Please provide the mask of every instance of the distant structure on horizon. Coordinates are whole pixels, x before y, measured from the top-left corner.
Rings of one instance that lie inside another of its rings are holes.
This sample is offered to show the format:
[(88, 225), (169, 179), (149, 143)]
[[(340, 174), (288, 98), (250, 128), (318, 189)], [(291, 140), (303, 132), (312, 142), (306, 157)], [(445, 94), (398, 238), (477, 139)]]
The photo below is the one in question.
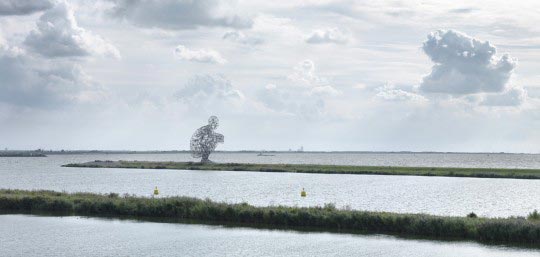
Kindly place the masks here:
[(215, 116), (211, 116), (208, 121), (208, 125), (206, 125), (197, 129), (191, 138), (190, 144), (190, 148), (192, 157), (197, 158), (201, 158), (201, 163), (210, 162), (209, 158), (210, 154), (216, 149), (218, 143), (224, 143), (224, 135), (220, 134), (213, 131), (219, 126), (219, 119)]

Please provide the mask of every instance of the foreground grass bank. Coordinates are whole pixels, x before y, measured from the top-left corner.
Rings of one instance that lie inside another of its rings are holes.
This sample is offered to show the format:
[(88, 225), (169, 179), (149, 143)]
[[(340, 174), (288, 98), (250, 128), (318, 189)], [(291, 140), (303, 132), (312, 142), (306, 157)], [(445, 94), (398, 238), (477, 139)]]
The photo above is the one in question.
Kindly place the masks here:
[(294, 229), (311, 228), (322, 230), (362, 233), (382, 233), (438, 239), (459, 239), (495, 243), (515, 243), (533, 245), (540, 245), (540, 222), (523, 218), (483, 218), (447, 217), (418, 214), (403, 214), (341, 210), (331, 206), (306, 208), (274, 206), (270, 207), (256, 207), (246, 204), (226, 204), (186, 197), (152, 198), (129, 196), (119, 196), (113, 193), (105, 195), (86, 193), (76, 193), (72, 194), (47, 191), (0, 190), (0, 211), (15, 213), (44, 213), (64, 215), (107, 216), (131, 218), (145, 218), (175, 220), (197, 220), (207, 222), (228, 223), (285, 227)]
[(174, 169), (183, 170), (212, 170), (235, 171), (283, 172), (304, 173), (343, 174), (367, 174), (390, 175), (440, 176), (455, 177), (505, 178), (526, 179), (540, 179), (540, 170), (526, 169), (497, 169), (477, 168), (413, 167), (365, 166), (314, 165), (294, 164), (258, 164), (236, 163), (212, 163), (186, 162), (153, 162), (131, 161), (95, 161), (93, 162), (63, 165), (66, 167), (110, 168)]

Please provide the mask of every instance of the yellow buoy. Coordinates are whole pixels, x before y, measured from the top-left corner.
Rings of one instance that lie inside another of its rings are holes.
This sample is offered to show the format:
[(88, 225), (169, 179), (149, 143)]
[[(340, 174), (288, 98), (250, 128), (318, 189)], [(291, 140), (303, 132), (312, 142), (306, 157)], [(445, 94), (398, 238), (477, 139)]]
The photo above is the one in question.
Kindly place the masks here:
[(159, 195), (159, 191), (157, 187), (158, 186), (156, 186), (153, 193), (155, 197), (156, 196)]
[(302, 196), (300, 197), (306, 197), (307, 195), (306, 191), (305, 191), (303, 187), (300, 195)]

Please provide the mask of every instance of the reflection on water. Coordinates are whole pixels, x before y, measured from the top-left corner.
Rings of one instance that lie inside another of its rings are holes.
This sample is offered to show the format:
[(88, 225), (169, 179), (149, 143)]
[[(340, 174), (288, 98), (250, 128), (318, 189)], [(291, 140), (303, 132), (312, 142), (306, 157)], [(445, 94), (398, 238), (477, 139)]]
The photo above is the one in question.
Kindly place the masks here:
[[(126, 159), (169, 160), (189, 158), (185, 155), (63, 155), (44, 158), (0, 158), (0, 188), (27, 189), (44, 189), (73, 192), (83, 191), (105, 193), (113, 192), (146, 195), (152, 194), (154, 187), (158, 186), (162, 196), (183, 195), (229, 202), (247, 202), (258, 206), (273, 205), (310, 206), (334, 203), (339, 207), (349, 206), (353, 209), (463, 216), (472, 211), (482, 216), (524, 216), (535, 209), (540, 209), (540, 180), (461, 178), (401, 176), (308, 174), (247, 172), (114, 169), (62, 168), (62, 164), (100, 159)], [(227, 156), (223, 154), (218, 158), (241, 159), (245, 154)], [(303, 198), (299, 196), (301, 188), (306, 188), (309, 197)]]
[(357, 235), (311, 232), (299, 232), (244, 228), (227, 228), (219, 226), (157, 223), (74, 217), (45, 217), (25, 215), (0, 215), (0, 229), (1, 255), (6, 256), (412, 256), (416, 257), (427, 256), (473, 256), (477, 257), (488, 256), (540, 256), (540, 251), (536, 249), (524, 249), (496, 246), (489, 246), (471, 242), (446, 242), (423, 240), (400, 239), (391, 236), (373, 235)]

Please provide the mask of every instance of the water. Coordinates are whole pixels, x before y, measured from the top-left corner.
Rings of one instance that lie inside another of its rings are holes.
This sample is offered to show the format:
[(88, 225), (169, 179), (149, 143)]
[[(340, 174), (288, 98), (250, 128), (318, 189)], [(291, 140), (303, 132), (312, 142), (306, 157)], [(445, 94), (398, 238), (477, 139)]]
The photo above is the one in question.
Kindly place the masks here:
[[(273, 163), (314, 164), (349, 165), (366, 166), (397, 166), (420, 167), (460, 167), (483, 168), (536, 168), (540, 169), (540, 154), (486, 154), (482, 153), (478, 154), (438, 153), (276, 153), (275, 156), (257, 156), (254, 154), (250, 153), (248, 154), (216, 154), (211, 158), (219, 162)], [(181, 160), (191, 160), (188, 155), (184, 155)]]
[(227, 228), (220, 226), (172, 224), (75, 217), (46, 217), (23, 215), (0, 215), (0, 238), (1, 246), (0, 255), (5, 256), (213, 256), (406, 256), (416, 257), (429, 256), (471, 256), (478, 257), (489, 256), (514, 257), (540, 256), (540, 251), (536, 249), (523, 249), (499, 246), (489, 246), (471, 242), (449, 242), (403, 239), (390, 236), (337, 234), (313, 232), (299, 232), (244, 228)]
[[(248, 172), (116, 169), (62, 168), (62, 164), (100, 159), (125, 160), (187, 160), (191, 158), (187, 154), (111, 155), (100, 155), (55, 155), (45, 158), (0, 158), (0, 188), (25, 189), (45, 189), (70, 192), (127, 193), (148, 196), (153, 192), (154, 186), (158, 186), (162, 196), (182, 195), (228, 202), (247, 202), (256, 206), (278, 205), (301, 206), (312, 206), (334, 203), (339, 207), (347, 207), (363, 210), (462, 216), (472, 212), (482, 216), (498, 217), (525, 216), (535, 209), (540, 209), (540, 180), (494, 179), (402, 176), (307, 174)], [(308, 162), (329, 163), (333, 157), (359, 161), (354, 157), (363, 154), (282, 154), (281, 162)], [(279, 162), (279, 157), (258, 157), (254, 154), (216, 154), (213, 160), (226, 162), (237, 161), (250, 162), (263, 159), (267, 162)], [(530, 166), (535, 167), (537, 155), (500, 155), (514, 160), (512, 165)], [(398, 158), (420, 160), (406, 154), (390, 154), (389, 161)], [(299, 195), (302, 187), (306, 189), (308, 197), (302, 199)], [(451, 154), (442, 160), (457, 158), (455, 154)], [(480, 163), (493, 163), (496, 159), (489, 159)], [(346, 164), (368, 164), (350, 161)], [(417, 163), (409, 162), (412, 166), (422, 166)], [(480, 158), (475, 155), (464, 159)], [(384, 155), (377, 158), (383, 160)]]
[[(540, 154), (494, 154), (480, 153), (476, 154), (446, 153), (300, 153), (293, 152), (289, 153), (270, 153), (275, 156), (258, 156), (254, 153), (215, 153), (210, 156), (212, 160), (218, 162), (255, 163), (261, 163), (312, 164), (346, 165), (367, 166), (397, 166), (420, 167), (459, 167), (482, 168), (513, 168), (540, 169)], [(177, 153), (175, 154), (108, 154), (86, 155), (81, 159), (88, 160), (95, 160), (91, 158), (98, 158), (116, 160), (137, 160), (160, 161), (198, 161), (194, 159), (187, 153)]]

